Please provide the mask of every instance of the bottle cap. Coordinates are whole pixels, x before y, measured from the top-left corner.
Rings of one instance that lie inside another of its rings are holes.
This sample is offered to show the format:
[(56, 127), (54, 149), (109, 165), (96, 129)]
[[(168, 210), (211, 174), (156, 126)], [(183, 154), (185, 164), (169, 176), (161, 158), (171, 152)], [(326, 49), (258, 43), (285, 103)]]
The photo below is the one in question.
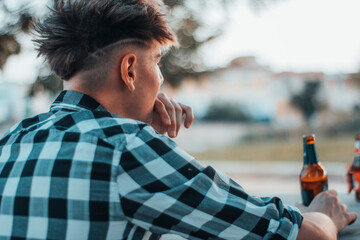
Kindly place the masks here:
[(310, 134), (312, 135), (303, 135), (303, 143), (308, 144), (314, 144), (315, 142), (315, 134)]

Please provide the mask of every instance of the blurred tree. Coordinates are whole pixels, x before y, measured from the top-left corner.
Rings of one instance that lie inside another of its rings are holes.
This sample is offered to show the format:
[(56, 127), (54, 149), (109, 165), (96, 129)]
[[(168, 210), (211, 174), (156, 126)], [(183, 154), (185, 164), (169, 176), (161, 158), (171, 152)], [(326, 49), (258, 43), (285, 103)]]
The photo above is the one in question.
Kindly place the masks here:
[[(203, 65), (198, 53), (200, 46), (220, 35), (227, 20), (227, 11), (229, 7), (236, 0), (163, 0), (168, 9), (170, 22), (177, 35), (180, 44), (179, 48), (170, 50), (163, 58), (162, 63), (163, 64), (162, 71), (165, 79), (173, 86), (177, 86), (187, 76), (197, 76), (210, 69)], [(0, 0), (0, 70), (2, 70), (8, 58), (12, 55), (20, 53), (22, 47), (17, 39), (18, 34), (28, 33), (32, 22), (36, 18), (40, 17), (45, 11), (39, 11), (34, 7), (30, 7), (33, 2), (29, 0), (11, 0), (13, 1)], [(61, 89), (62, 85), (60, 79), (52, 73), (43, 69), (39, 69), (39, 74), (29, 92), (30, 97), (41, 91), (47, 91), (53, 94), (57, 94)], [(214, 9), (214, 8), (222, 10), (222, 20), (214, 24), (208, 24), (208, 16), (204, 12), (208, 9)], [(258, 10), (265, 8), (268, 3), (282, 0), (247, 0), (248, 6), (253, 9)], [(40, 3), (44, 6), (49, 3), (53, 3), (57, 0), (47, 0)]]
[(4, 0), (0, 0), (0, 16), (3, 18), (0, 18), (1, 23), (0, 28), (0, 70), (3, 70), (7, 60), (11, 55), (19, 54), (21, 50), (21, 46), (19, 42), (18, 42), (16, 38), (16, 34), (21, 31), (22, 32), (28, 32), (29, 28), (32, 18), (29, 13), (25, 10), (21, 11), (15, 11), (10, 10)]
[(9, 57), (12, 55), (19, 54), (21, 49), (21, 47), (19, 43), (17, 41), (14, 35), (9, 34), (5, 33), (0, 33), (0, 70), (4, 70), (3, 69), (8, 58)]
[(314, 114), (317, 111), (323, 108), (323, 104), (318, 98), (318, 94), (321, 87), (321, 83), (319, 79), (316, 79), (312, 80), (307, 80), (303, 89), (299, 94), (294, 94), (291, 98), (291, 103), (292, 105), (300, 110), (303, 116), (307, 123), (309, 123), (310, 119)]
[[(350, 82), (352, 84), (359, 89), (360, 89), (360, 69), (359, 72), (350, 74), (348, 74), (348, 79)], [(357, 124), (360, 117), (360, 105), (359, 103), (355, 105), (353, 109), (354, 120), (355, 120)]]
[[(199, 0), (196, 4), (183, 0), (165, 0), (164, 2), (167, 6), (169, 10), (169, 20), (178, 38), (180, 44), (179, 48), (173, 49), (162, 58), (162, 67), (161, 69), (165, 79), (172, 86), (178, 86), (185, 77), (190, 76), (195, 77), (195, 78), (203, 72), (208, 70), (202, 63), (198, 51), (201, 46), (220, 35), (226, 22), (228, 14), (226, 13), (228, 4), (233, 0)], [(223, 20), (216, 25), (218, 26), (209, 26), (206, 22), (206, 17), (203, 13), (206, 8), (214, 4), (222, 9)]]
[(39, 93), (44, 92), (44, 91), (49, 93), (53, 98), (57, 96), (59, 92), (61, 92), (63, 88), (63, 81), (55, 74), (50, 71), (49, 72), (49, 68), (45, 66), (40, 70), (38, 75), (35, 81), (30, 87), (29, 91), (28, 92), (29, 96), (34, 96)]
[[(20, 53), (22, 49), (21, 45), (18, 39), (21, 34), (30, 34), (34, 19), (40, 17), (45, 11), (39, 11), (38, 6), (34, 7), (31, 7), (32, 1), (28, 0), (22, 1), (12, 1), (0, 0), (0, 16), (2, 21), (0, 25), (0, 70), (3, 70), (7, 60), (10, 56), (15, 55)], [(29, 96), (33, 96), (40, 92), (46, 91), (53, 95), (57, 94), (62, 88), (62, 82), (56, 75), (49, 71), (46, 65), (38, 70), (38, 75), (29, 90)], [(44, 6), (50, 1), (47, 0), (43, 2)]]
[[(196, 78), (211, 69), (204, 65), (198, 51), (202, 45), (221, 35), (229, 20), (228, 15), (229, 8), (236, 2), (233, 0), (199, 0), (195, 1), (187, 0), (163, 0), (170, 12), (169, 19), (180, 43), (180, 47), (172, 50), (162, 58), (162, 72), (166, 81), (175, 87), (179, 85), (183, 79), (189, 76)], [(281, 0), (247, 0), (248, 7), (256, 11), (260, 11), (267, 8), (270, 4)], [(222, 20), (216, 23), (215, 26), (208, 23), (209, 17), (203, 12), (209, 12), (210, 7), (222, 12)]]
[(203, 120), (207, 121), (236, 122), (247, 122), (251, 120), (251, 118), (247, 114), (242, 111), (241, 107), (235, 104), (231, 103), (219, 103), (215, 102), (213, 103), (212, 103), (208, 110), (207, 114), (203, 117)]

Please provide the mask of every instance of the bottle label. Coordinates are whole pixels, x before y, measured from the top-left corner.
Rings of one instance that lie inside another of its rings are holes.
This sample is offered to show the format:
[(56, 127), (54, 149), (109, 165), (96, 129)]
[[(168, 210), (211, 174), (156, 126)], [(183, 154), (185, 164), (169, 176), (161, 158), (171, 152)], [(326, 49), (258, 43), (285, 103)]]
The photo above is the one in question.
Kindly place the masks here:
[(303, 202), (304, 205), (307, 206), (309, 205), (315, 196), (323, 191), (327, 191), (328, 190), (328, 186), (327, 179), (325, 180), (308, 183), (305, 183), (301, 182), (301, 194)]

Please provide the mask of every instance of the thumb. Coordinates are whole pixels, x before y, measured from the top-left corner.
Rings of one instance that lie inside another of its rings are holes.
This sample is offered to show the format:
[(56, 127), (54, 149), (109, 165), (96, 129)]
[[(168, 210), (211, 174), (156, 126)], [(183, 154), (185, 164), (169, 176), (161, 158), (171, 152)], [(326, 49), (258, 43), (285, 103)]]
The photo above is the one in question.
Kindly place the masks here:
[(331, 195), (336, 197), (337, 195), (337, 191), (333, 189), (329, 189), (331, 190), (328, 190), (328, 193)]
[(356, 220), (357, 218), (357, 214), (355, 213), (348, 213), (349, 218), (349, 222), (348, 225), (349, 225), (353, 224)]
[(352, 191), (352, 187), (349, 183), (348, 185), (348, 189), (347, 193), (350, 193)]
[(350, 193), (354, 186), (353, 180), (352, 178), (351, 165), (349, 164), (347, 169), (346, 180), (348, 188), (348, 193)]

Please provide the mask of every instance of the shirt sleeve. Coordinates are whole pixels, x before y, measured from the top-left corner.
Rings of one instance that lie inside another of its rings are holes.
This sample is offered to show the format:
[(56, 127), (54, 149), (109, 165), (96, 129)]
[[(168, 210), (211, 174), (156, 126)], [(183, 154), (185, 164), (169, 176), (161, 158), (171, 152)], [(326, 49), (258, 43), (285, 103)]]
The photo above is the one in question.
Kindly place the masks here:
[(119, 173), (117, 179), (122, 210), (127, 219), (134, 224), (142, 228), (158, 234), (173, 233), (188, 239), (207, 239), (211, 238), (222, 239), (295, 239), (302, 221), (302, 216), (296, 207), (284, 206), (279, 198), (263, 198), (250, 196), (239, 185), (224, 174), (215, 170), (211, 166), (203, 167), (191, 156), (182, 150), (170, 139), (157, 133), (151, 127), (146, 126), (135, 136), (130, 140), (123, 150), (119, 166)]

